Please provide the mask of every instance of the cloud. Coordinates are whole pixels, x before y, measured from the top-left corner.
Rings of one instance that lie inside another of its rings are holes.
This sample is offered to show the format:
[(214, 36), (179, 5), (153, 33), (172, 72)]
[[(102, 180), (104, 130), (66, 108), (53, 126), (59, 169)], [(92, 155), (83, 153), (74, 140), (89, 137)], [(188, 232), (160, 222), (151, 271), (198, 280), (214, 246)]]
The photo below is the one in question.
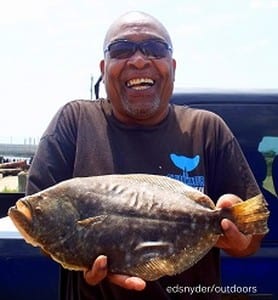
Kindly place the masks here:
[(12, 0), (8, 1), (1, 1), (0, 18), (0, 24), (13, 24), (26, 21), (30, 22), (30, 21), (44, 19), (47, 14), (48, 10), (55, 6), (59, 4), (62, 0), (58, 0), (52, 3), (51, 1), (47, 1), (27, 0), (23, 1), (17, 0)]
[(175, 35), (179, 37), (185, 37), (196, 36), (200, 36), (203, 32), (204, 31), (202, 27), (198, 24), (182, 24), (182, 25), (176, 28), (175, 29)]
[(250, 3), (250, 7), (254, 9), (267, 9), (278, 8), (278, 0), (251, 0)]
[(259, 51), (261, 49), (265, 49), (270, 46), (271, 43), (270, 42), (268, 39), (257, 39), (259, 40), (249, 41), (249, 43), (244, 44), (238, 47), (236, 52), (239, 53), (246, 54), (250, 54), (250, 53)]

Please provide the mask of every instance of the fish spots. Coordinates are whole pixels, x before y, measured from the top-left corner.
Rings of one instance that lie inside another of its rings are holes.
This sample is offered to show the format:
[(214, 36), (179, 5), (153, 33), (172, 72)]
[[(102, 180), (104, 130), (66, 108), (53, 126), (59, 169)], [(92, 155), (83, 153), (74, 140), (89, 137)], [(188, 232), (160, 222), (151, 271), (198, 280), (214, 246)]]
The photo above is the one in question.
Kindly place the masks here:
[(132, 265), (132, 257), (131, 253), (127, 253), (125, 254), (126, 268), (130, 268)]
[(191, 224), (190, 225), (192, 231), (194, 231), (196, 229), (197, 225), (196, 221), (197, 220), (193, 219)]
[[(88, 268), (96, 257), (101, 254), (107, 255), (109, 260), (108, 268), (110, 272), (122, 273), (140, 277), (146, 280), (155, 280), (163, 276), (177, 274), (189, 268), (204, 256), (215, 244), (219, 236), (219, 213), (215, 209), (210, 198), (198, 191), (178, 181), (164, 176), (140, 174), (130, 174), (126, 175), (109, 175), (84, 178), (74, 178), (60, 183), (53, 187), (23, 199), (29, 203), (24, 210), (32, 206), (32, 227), (26, 225), (27, 213), (21, 214), (16, 207), (9, 210), (10, 217), (15, 220), (17, 227), (25, 234), (24, 238), (33, 245), (39, 245), (45, 250), (57, 261), (66, 268), (77, 270)], [(257, 207), (261, 230), (266, 230), (267, 209), (256, 199), (255, 205), (252, 201), (251, 206)], [(255, 225), (250, 226), (245, 222), (246, 214), (242, 214), (242, 210), (249, 213), (250, 207), (246, 208), (234, 207), (235, 218), (241, 212), (239, 220), (245, 229), (251, 230)], [(248, 222), (254, 222), (254, 213), (249, 216)], [(41, 212), (33, 208), (40, 206)]]

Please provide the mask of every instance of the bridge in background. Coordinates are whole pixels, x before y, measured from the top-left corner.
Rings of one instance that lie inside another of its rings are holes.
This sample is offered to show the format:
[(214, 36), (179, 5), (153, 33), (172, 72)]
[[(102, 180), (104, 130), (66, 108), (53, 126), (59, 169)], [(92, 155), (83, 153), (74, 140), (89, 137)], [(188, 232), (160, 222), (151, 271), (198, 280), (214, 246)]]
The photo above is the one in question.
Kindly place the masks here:
[(33, 144), (8, 144), (0, 143), (0, 158), (1, 156), (6, 157), (6, 156), (13, 157), (26, 157), (24, 158), (32, 157), (34, 154), (37, 148), (37, 145)]

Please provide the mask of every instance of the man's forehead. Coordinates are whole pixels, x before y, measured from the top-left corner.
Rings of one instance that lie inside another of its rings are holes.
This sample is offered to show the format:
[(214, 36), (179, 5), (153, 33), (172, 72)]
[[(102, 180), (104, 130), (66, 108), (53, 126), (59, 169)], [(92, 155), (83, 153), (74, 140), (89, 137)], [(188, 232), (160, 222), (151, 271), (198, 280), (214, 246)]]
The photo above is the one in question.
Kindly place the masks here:
[(142, 38), (151, 36), (160, 37), (161, 39), (165, 39), (165, 36), (164, 36), (162, 31), (153, 24), (149, 23), (132, 23), (134, 24), (129, 23), (125, 23), (118, 27), (116, 29), (111, 36), (111, 39), (116, 39), (119, 37), (134, 37), (136, 40), (136, 37), (142, 37)]
[(161, 23), (151, 16), (139, 14), (134, 14), (129, 14), (122, 17), (112, 24), (107, 33), (105, 40), (106, 46), (110, 42), (114, 40), (122, 38), (143, 39), (153, 37), (159, 38), (164, 40), (171, 44), (171, 40), (167, 31)]

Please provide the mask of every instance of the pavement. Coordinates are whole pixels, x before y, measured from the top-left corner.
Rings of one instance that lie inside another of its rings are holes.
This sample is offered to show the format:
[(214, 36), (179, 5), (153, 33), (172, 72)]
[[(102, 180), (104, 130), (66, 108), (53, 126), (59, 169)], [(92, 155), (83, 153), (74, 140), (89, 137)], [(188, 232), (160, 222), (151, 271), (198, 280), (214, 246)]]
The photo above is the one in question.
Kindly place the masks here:
[(18, 189), (18, 177), (16, 176), (5, 176), (7, 177), (0, 178), (0, 191), (1, 193), (4, 189), (13, 190)]

